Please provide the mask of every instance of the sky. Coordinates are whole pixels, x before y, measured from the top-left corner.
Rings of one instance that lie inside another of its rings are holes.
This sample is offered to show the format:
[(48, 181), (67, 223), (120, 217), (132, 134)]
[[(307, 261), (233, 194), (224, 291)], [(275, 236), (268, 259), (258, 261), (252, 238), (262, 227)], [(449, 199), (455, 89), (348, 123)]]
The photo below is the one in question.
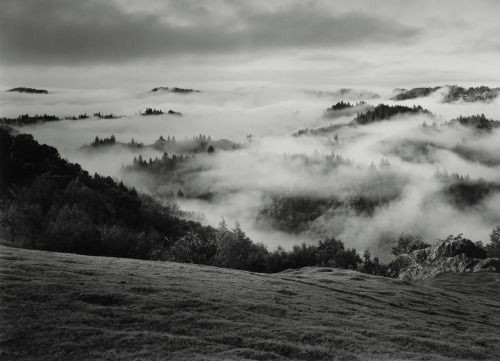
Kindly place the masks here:
[(244, 84), (278, 84), (298, 88), (328, 89), (342, 87), (379, 87), (388, 88), (456, 84), (466, 86), (481, 85), (498, 86), (500, 79), (500, 38), (494, 34), (500, 34), (500, 2), (495, 0), (413, 0), (409, 1), (387, 0), (306, 1), (284, 0), (263, 1), (225, 0), (145, 0), (141, 1), (121, 0), (1, 0), (0, 5), (0, 89), (22, 86), (55, 89), (85, 89), (148, 88), (161, 85), (193, 87), (204, 89), (216, 87), (234, 87)]

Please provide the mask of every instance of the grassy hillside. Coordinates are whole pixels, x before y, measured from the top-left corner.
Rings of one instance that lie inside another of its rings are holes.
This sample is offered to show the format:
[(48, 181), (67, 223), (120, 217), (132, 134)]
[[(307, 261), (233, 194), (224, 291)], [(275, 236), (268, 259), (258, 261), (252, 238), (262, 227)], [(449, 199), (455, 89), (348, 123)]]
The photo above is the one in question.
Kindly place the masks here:
[(1, 360), (160, 360), (473, 360), (496, 360), (500, 354), (500, 275), (490, 273), (443, 276), (423, 283), (411, 283), (366, 275), (350, 271), (325, 268), (308, 268), (271, 275), (259, 274), (196, 265), (83, 256), (36, 251), (0, 246), (1, 290), (0, 295), (1, 345), (0, 356)]

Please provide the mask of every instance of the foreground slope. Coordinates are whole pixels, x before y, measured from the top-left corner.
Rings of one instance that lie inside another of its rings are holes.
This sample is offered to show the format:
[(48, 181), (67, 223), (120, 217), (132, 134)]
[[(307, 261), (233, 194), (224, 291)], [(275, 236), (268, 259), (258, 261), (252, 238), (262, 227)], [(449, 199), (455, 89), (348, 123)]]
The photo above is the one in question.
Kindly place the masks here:
[(34, 251), (0, 246), (1, 288), (0, 296), (1, 346), (0, 357), (4, 360), (146, 359), (193, 360), (323, 360), (496, 360), (500, 354), (500, 275), (492, 273), (448, 275), (418, 283), (375, 277), (350, 271), (325, 268), (309, 268), (269, 275), (184, 264), (82, 256)]

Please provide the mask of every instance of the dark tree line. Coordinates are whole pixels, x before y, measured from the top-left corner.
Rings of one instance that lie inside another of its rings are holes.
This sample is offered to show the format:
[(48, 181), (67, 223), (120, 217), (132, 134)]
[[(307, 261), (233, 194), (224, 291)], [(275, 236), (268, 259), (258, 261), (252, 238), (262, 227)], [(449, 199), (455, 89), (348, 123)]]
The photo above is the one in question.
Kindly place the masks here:
[(430, 111), (421, 107), (420, 105), (411, 107), (397, 105), (395, 106), (391, 106), (383, 104), (379, 104), (373, 109), (361, 114), (358, 114), (355, 120), (358, 124), (368, 124), (377, 121), (385, 120), (389, 119), (394, 116), (404, 114), (424, 114), (433, 115)]
[(437, 86), (439, 87), (422, 87), (414, 88), (410, 90), (405, 90), (398, 94), (392, 98), (393, 100), (400, 101), (409, 99), (413, 99), (421, 97), (425, 97), (433, 93), (442, 87)]
[[(140, 114), (144, 116), (153, 115), (161, 115), (166, 114), (161, 110), (159, 110), (151, 108), (146, 108), (145, 112), (144, 112)], [(168, 114), (173, 115), (182, 116), (182, 113), (175, 111), (170, 109), (167, 113)]]
[(450, 121), (445, 125), (452, 125), (459, 124), (466, 127), (474, 128), (479, 130), (490, 131), (494, 128), (500, 128), (500, 121), (491, 120), (486, 118), (484, 114), (480, 114), (482, 115), (462, 116), (460, 115), (459, 117)]
[(117, 119), (121, 117), (119, 116), (117, 116), (112, 113), (108, 114), (103, 114), (99, 111), (100, 112), (94, 113), (94, 116), (99, 118), (102, 119)]
[(447, 103), (462, 100), (468, 102), (474, 102), (479, 101), (486, 102), (490, 102), (497, 98), (500, 92), (500, 88), (492, 89), (486, 86), (474, 87), (470, 87), (467, 89), (457, 86), (450, 86), (448, 94), (444, 97), (443, 101)]
[(61, 119), (54, 115), (46, 115), (48, 114), (40, 115), (36, 114), (35, 116), (29, 116), (29, 114), (23, 114), (15, 118), (0, 118), (0, 124), (5, 125), (12, 125), (19, 126), (35, 124), (41, 122), (59, 121)]
[(63, 118), (58, 117), (54, 115), (46, 115), (48, 114), (40, 115), (36, 114), (35, 116), (30, 116), (27, 114), (20, 115), (16, 118), (0, 118), (0, 125), (9, 125), (20, 126), (29, 125), (46, 122), (57, 121), (64, 119), (68, 120), (72, 120), (87, 119), (89, 116), (85, 113), (86, 114), (81, 114), (77, 116), (67, 116)]
[(488, 182), (482, 178), (472, 179), (468, 176), (462, 176), (456, 173), (450, 175), (446, 172), (437, 171), (436, 176), (443, 186), (442, 191), (451, 203), (457, 207), (460, 208), (476, 205), (493, 194), (500, 192), (500, 184), (493, 182)]
[(112, 145), (116, 144), (116, 139), (114, 135), (112, 135), (108, 138), (102, 138), (102, 139), (97, 136), (96, 136), (94, 141), (90, 144), (92, 147), (96, 147), (106, 145)]
[(186, 88), (182, 88), (174, 87), (173, 88), (165, 87), (159, 86), (161, 87), (156, 87), (151, 90), (152, 92), (156, 92), (160, 90), (171, 91), (169, 92), (185, 94), (195, 92), (201, 92), (198, 90), (190, 89)]
[(42, 94), (48, 94), (48, 91), (44, 89), (38, 89), (26, 87), (17, 87), (15, 88), (9, 89), (8, 92), (18, 92), (23, 93)]
[[(492, 101), (500, 94), (500, 89), (496, 88), (492, 89), (486, 86), (464, 88), (456, 85), (446, 86), (449, 90), (443, 99), (443, 102), (448, 103), (456, 101), (477, 102), (475, 101), (488, 102)], [(425, 97), (444, 87), (438, 86), (436, 87), (426, 87), (414, 88), (410, 90), (405, 90), (393, 97), (392, 100), (403, 100), (412, 99), (420, 97)]]
[[(340, 101), (333, 105), (329, 108), (327, 108), (327, 111), (343, 110), (342, 109), (354, 107), (355, 105), (351, 105), (351, 103), (349, 102)], [(363, 102), (359, 103), (362, 104), (364, 104), (364, 102)], [(355, 106), (359, 105), (359, 104), (355, 104), (357, 105)]]
[(145, 112), (141, 113), (141, 115), (161, 115), (165, 113), (161, 110), (159, 110), (151, 108), (146, 108)]

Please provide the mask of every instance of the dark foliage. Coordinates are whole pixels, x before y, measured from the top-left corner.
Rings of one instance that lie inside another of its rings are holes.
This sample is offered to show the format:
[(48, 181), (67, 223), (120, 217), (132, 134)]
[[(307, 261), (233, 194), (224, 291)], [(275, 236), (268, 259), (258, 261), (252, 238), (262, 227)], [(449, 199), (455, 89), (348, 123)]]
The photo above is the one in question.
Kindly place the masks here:
[(358, 124), (368, 124), (377, 121), (385, 120), (389, 119), (394, 116), (404, 114), (424, 114), (433, 115), (428, 109), (423, 109), (420, 105), (418, 106), (409, 107), (396, 105), (397, 106), (390, 106), (383, 104), (379, 104), (372, 110), (362, 114), (358, 114), (355, 120)]
[(0, 124), (5, 125), (11, 125), (18, 126), (29, 125), (42, 122), (58, 121), (61, 119), (54, 115), (46, 115), (48, 114), (41, 115), (29, 116), (29, 114), (23, 114), (15, 118), (0, 118)]
[(267, 207), (262, 210), (256, 221), (267, 223), (273, 228), (283, 231), (296, 234), (300, 233), (308, 229), (311, 222), (325, 213), (332, 207), (337, 207), (340, 203), (335, 199), (316, 198), (311, 196), (297, 196), (291, 193), (286, 192), (278, 195), (273, 195), (270, 200)]
[(491, 234), (490, 235), (490, 244), (489, 244), (484, 247), (487, 253), (488, 258), (489, 257), (495, 257), (500, 258), (500, 224), (493, 229)]
[(95, 139), (91, 144), (91, 146), (96, 147), (106, 145), (112, 145), (116, 144), (116, 139), (114, 135), (112, 135), (108, 138), (106, 138), (100, 139), (97, 135)]
[(449, 175), (445, 172), (437, 172), (436, 176), (443, 183), (443, 192), (450, 202), (459, 208), (478, 205), (483, 200), (494, 193), (500, 192), (500, 184), (492, 182), (488, 182), (481, 178), (477, 179), (472, 179), (468, 176), (461, 176), (456, 173)]
[(421, 97), (425, 97), (433, 93), (442, 87), (420, 87), (418, 88), (414, 88), (410, 90), (406, 90), (398, 94), (391, 99), (393, 100), (400, 101), (402, 100), (413, 99)]
[(430, 247), (430, 244), (420, 240), (420, 239), (413, 235), (403, 233), (398, 236), (396, 246), (393, 247), (391, 253), (396, 256), (403, 254), (407, 254), (413, 252), (413, 251)]
[(156, 92), (160, 90), (169, 91), (169, 92), (185, 94), (190, 93), (197, 92), (201, 92), (198, 90), (184, 88), (172, 87), (174, 88), (164, 87), (156, 87), (151, 90), (152, 92)]
[(160, 205), (144, 196), (139, 196), (134, 189), (130, 189), (110, 178), (97, 175), (91, 176), (78, 165), (70, 163), (60, 157), (56, 149), (52, 147), (38, 144), (31, 135), (23, 134), (12, 136), (0, 129), (2, 173), (0, 178), (2, 189), (2, 215), (9, 213), (14, 221), (8, 228), (15, 237), (24, 238), (29, 234), (33, 246), (49, 250), (137, 258), (151, 259), (164, 257), (167, 247), (190, 232), (194, 233), (203, 238), (214, 237), (214, 230), (194, 222), (178, 219), (169, 208)]
[(470, 87), (467, 89), (457, 86), (450, 86), (448, 94), (444, 97), (443, 102), (449, 103), (455, 101), (475, 102), (479, 101), (484, 102), (490, 102), (497, 98), (500, 92), (499, 88), (492, 89), (488, 87), (484, 86), (476, 87)]
[(493, 154), (484, 150), (478, 149), (473, 144), (469, 145), (466, 143), (459, 143), (450, 149), (461, 157), (469, 161), (482, 164), (491, 167), (500, 166), (500, 154)]
[[(486, 86), (474, 87), (470, 87), (467, 89), (454, 85), (448, 86), (449, 90), (448, 94), (444, 97), (443, 102), (448, 103), (456, 101), (475, 102), (479, 101), (484, 102), (491, 102), (497, 97), (500, 92), (499, 88), (492, 89)], [(391, 99), (395, 100), (404, 100), (427, 96), (444, 87), (437, 86), (439, 87), (426, 87), (414, 88), (410, 90), (405, 90)]]
[(119, 116), (113, 115), (112, 113), (108, 114), (101, 114), (100, 110), (99, 112), (95, 113), (94, 112), (94, 116), (102, 119), (117, 119), (121, 117)]
[[(342, 193), (342, 197), (335, 195), (316, 195), (312, 192), (306, 195), (298, 196), (291, 192), (284, 192), (268, 195), (269, 199), (257, 218), (258, 222), (295, 235), (307, 230), (313, 221), (321, 216), (335, 217), (337, 211), (343, 214), (347, 212), (357, 216), (371, 216), (377, 207), (383, 206), (398, 198), (407, 182), (406, 178), (391, 169), (390, 163), (386, 159), (382, 159), (378, 168), (374, 164), (366, 171), (360, 171), (359, 180), (345, 186)], [(344, 163), (343, 159), (338, 160), (333, 156), (321, 161), (327, 172)]]
[(18, 92), (23, 93), (42, 94), (48, 94), (48, 91), (43, 89), (39, 89), (24, 87), (17, 87), (15, 88), (9, 89), (8, 92)]
[(478, 130), (490, 131), (494, 128), (500, 128), (500, 121), (491, 120), (486, 118), (484, 114), (479, 115), (475, 115), (463, 117), (464, 116), (459, 116), (458, 118), (454, 119), (447, 123), (447, 125), (452, 125), (459, 124), (466, 127), (474, 128)]
[(142, 112), (141, 115), (160, 115), (165, 113), (163, 111), (151, 108), (146, 108), (146, 110), (143, 114)]
[[(342, 109), (354, 107), (354, 105), (352, 105), (348, 102), (341, 101), (333, 105), (329, 108), (327, 108), (327, 111), (341, 110)], [(356, 105), (358, 105), (357, 103)]]

